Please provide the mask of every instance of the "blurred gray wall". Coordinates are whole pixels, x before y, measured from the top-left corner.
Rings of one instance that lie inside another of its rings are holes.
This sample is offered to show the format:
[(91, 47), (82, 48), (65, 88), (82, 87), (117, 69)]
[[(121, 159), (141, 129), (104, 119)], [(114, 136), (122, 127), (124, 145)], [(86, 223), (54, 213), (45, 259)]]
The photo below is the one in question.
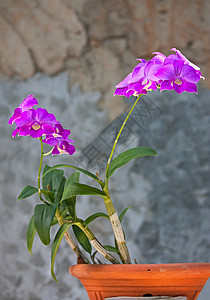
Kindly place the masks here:
[[(140, 263), (193, 262), (210, 262), (210, 190), (209, 186), (210, 164), (210, 130), (209, 31), (209, 1), (117, 1), (80, 0), (46, 1), (0, 1), (0, 41), (0, 125), (1, 144), (0, 151), (0, 199), (1, 203), (0, 218), (1, 233), (0, 238), (0, 300), (25, 300), (66, 299), (79, 300), (88, 298), (80, 283), (68, 274), (69, 265), (76, 263), (76, 258), (63, 240), (56, 258), (56, 273), (60, 283), (54, 282), (50, 275), (50, 248), (40, 244), (36, 236), (32, 257), (27, 250), (25, 236), (28, 222), (33, 212), (33, 206), (39, 201), (36, 197), (16, 203), (17, 195), (26, 184), (36, 185), (37, 172), (40, 154), (39, 143), (35, 140), (28, 138), (11, 138), (12, 127), (7, 124), (12, 112), (27, 95), (31, 93), (37, 97), (40, 106), (55, 114), (65, 128), (70, 128), (78, 152), (73, 156), (47, 157), (45, 163), (52, 164), (63, 162), (89, 167), (93, 172), (97, 171), (103, 176), (105, 162), (116, 132), (133, 100), (113, 97), (114, 87), (135, 66), (137, 57), (148, 59), (154, 51), (161, 51), (168, 55), (171, 47), (177, 47), (191, 60), (200, 66), (206, 79), (199, 86), (198, 95), (184, 93), (180, 96), (172, 92), (148, 93), (137, 106), (120, 141), (116, 154), (130, 147), (140, 145), (154, 147), (157, 151), (159, 156), (135, 160), (114, 175), (110, 187), (113, 200), (119, 212), (129, 205), (133, 205), (123, 221), (132, 257)], [(105, 210), (101, 198), (87, 197), (79, 197), (77, 207), (80, 216), (84, 218), (91, 213)], [(104, 219), (93, 223), (92, 227), (96, 232), (97, 237), (104, 243), (113, 243), (110, 226)], [(81, 182), (93, 183), (82, 176)]]

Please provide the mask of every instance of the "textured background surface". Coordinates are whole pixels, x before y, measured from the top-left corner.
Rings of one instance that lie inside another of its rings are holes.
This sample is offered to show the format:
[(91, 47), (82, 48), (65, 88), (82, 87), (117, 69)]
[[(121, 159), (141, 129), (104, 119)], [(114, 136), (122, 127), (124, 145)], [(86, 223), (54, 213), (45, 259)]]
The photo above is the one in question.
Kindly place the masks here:
[[(82, 166), (88, 165), (94, 172), (98, 170), (102, 173), (105, 159), (116, 131), (131, 100), (124, 100), (119, 97), (113, 98), (114, 85), (124, 77), (135, 64), (135, 57), (150, 58), (153, 51), (162, 51), (167, 55), (171, 47), (176, 47), (184, 52), (186, 56), (201, 67), (206, 78), (197, 95), (184, 94), (179, 96), (172, 93), (149, 93), (136, 108), (136, 112), (130, 121), (117, 150), (118, 154), (127, 147), (141, 145), (154, 147), (158, 153), (158, 157), (146, 158), (137, 160), (116, 173), (110, 186), (114, 201), (119, 211), (128, 206), (133, 205), (124, 220), (132, 257), (141, 263), (180, 262), (210, 262), (210, 221), (209, 181), (210, 169), (210, 136), (209, 47), (209, 1), (120, 1), (116, 0), (100, 1), (96, 0), (30, 1), (21, 0), (17, 2), (10, 1), (0, 1), (0, 35), (1, 40), (0, 55), (0, 134), (1, 138), (0, 157), (0, 199), (1, 203), (0, 218), (1, 233), (0, 238), (0, 300), (44, 300), (49, 298), (53, 300), (64, 299), (80, 300), (87, 299), (86, 294), (77, 281), (68, 274), (68, 267), (75, 262), (75, 258), (64, 241), (61, 245), (56, 260), (56, 271), (60, 284), (55, 283), (50, 276), (50, 247), (42, 246), (36, 238), (32, 256), (27, 252), (25, 238), (27, 224), (33, 211), (33, 205), (38, 201), (35, 197), (18, 203), (14, 202), (18, 194), (26, 184), (36, 184), (37, 168), (39, 157), (39, 145), (37, 141), (27, 138), (11, 139), (12, 127), (7, 125), (7, 121), (13, 110), (29, 93), (35, 94), (41, 106), (54, 113), (66, 128), (70, 128), (77, 147), (77, 154), (71, 158), (66, 156), (46, 159), (46, 163), (53, 164), (59, 162), (76, 163)], [(93, 212), (105, 209), (100, 198), (80, 197), (77, 205), (82, 218)], [(103, 221), (93, 223), (93, 227), (101, 241), (107, 243), (112, 242), (110, 225)], [(83, 176), (81, 182), (86, 180)]]

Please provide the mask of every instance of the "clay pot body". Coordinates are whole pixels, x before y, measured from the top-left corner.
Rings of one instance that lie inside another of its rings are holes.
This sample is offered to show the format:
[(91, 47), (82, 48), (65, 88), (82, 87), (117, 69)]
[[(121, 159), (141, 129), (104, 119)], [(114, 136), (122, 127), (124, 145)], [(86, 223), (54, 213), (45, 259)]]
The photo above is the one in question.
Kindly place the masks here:
[(123, 265), (91, 265), (85, 264), (70, 266), (70, 273), (81, 281), (87, 292), (90, 300), (103, 300), (109, 297), (125, 296), (129, 297), (141, 297), (148, 294), (155, 296), (161, 295), (164, 296), (187, 296), (187, 300), (195, 300), (210, 276), (210, 263), (189, 263), (185, 264), (157, 264)]

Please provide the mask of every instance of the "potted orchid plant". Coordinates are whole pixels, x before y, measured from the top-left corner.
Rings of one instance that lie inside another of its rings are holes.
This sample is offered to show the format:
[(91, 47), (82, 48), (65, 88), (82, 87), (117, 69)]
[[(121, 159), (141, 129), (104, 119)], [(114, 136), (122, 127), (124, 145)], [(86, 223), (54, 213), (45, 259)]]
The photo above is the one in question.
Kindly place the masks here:
[[(107, 163), (104, 179), (96, 172), (95, 174), (78, 166), (59, 164), (52, 167), (47, 165), (43, 166), (43, 161), (46, 155), (55, 155), (66, 154), (72, 156), (75, 152), (74, 141), (69, 138), (70, 130), (64, 128), (54, 115), (43, 108), (33, 108), (38, 102), (34, 95), (29, 95), (14, 111), (13, 115), (9, 120), (9, 124), (15, 124), (17, 128), (13, 131), (12, 136), (29, 136), (40, 141), (41, 148), (40, 161), (38, 171), (38, 181), (36, 187), (28, 185), (20, 193), (17, 200), (22, 200), (37, 194), (40, 201), (35, 207), (27, 229), (27, 246), (31, 254), (33, 242), (36, 232), (44, 245), (48, 245), (51, 241), (50, 232), (51, 227), (58, 224), (58, 229), (52, 244), (51, 261), (51, 274), (56, 281), (54, 267), (55, 257), (63, 236), (77, 256), (78, 265), (71, 268), (71, 273), (80, 278), (83, 284), (89, 286), (91, 270), (87, 268), (92, 266), (97, 275), (93, 275), (97, 280), (107, 281), (115, 281), (112, 276), (117, 272), (122, 272), (122, 267), (126, 268), (126, 275), (118, 276), (124, 281), (118, 284), (123, 286), (127, 280), (131, 270), (136, 282), (136, 274), (145, 271), (144, 265), (132, 265), (133, 261), (130, 256), (121, 222), (128, 208), (124, 209), (120, 215), (116, 211), (109, 190), (109, 182), (113, 174), (120, 168), (135, 158), (146, 156), (156, 155), (156, 151), (149, 147), (136, 147), (125, 151), (112, 160), (114, 151), (124, 127), (140, 98), (151, 90), (173, 90), (179, 94), (183, 92), (197, 93), (197, 84), (203, 76), (201, 75), (200, 68), (192, 63), (177, 49), (173, 48), (174, 54), (167, 56), (159, 52), (154, 52), (154, 57), (150, 60), (138, 59), (139, 63), (125, 79), (117, 85), (114, 94), (127, 97), (136, 96), (136, 100), (123, 123), (116, 138)], [(98, 195), (103, 199), (106, 211), (102, 212), (96, 212), (82, 220), (76, 208), (76, 197), (81, 195)], [(89, 224), (99, 218), (106, 218), (111, 224), (116, 245), (102, 245), (90, 228)], [(135, 296), (141, 292), (131, 288), (124, 288), (123, 292), (116, 293), (116, 289), (112, 290), (109, 284), (109, 289), (93, 291), (86, 286), (90, 299), (104, 299), (105, 297), (122, 295)], [(98, 184), (98, 188), (80, 183), (80, 173), (85, 174)], [(98, 265), (97, 253), (101, 254), (109, 262), (115, 265), (114, 273), (110, 273), (112, 265)], [(67, 179), (64, 175), (64, 168), (70, 168), (76, 170)], [(201, 267), (206, 276), (210, 276), (210, 266), (206, 264)], [(45, 144), (52, 147), (49, 152), (44, 152)], [(109, 271), (109, 275), (105, 278), (103, 266)], [(147, 273), (153, 269), (147, 264), (146, 269)], [(176, 272), (177, 265), (169, 270)], [(72, 232), (68, 231), (68, 227), (72, 227)], [(78, 273), (80, 269), (82, 271), (82, 275)], [(157, 294), (158, 292), (153, 290), (153, 294)], [(148, 291), (147, 287), (142, 294)], [(103, 286), (100, 281), (98, 286)], [(169, 290), (169, 295), (174, 294)], [(201, 280), (203, 285), (205, 280)], [(83, 275), (86, 270), (87, 274)]]

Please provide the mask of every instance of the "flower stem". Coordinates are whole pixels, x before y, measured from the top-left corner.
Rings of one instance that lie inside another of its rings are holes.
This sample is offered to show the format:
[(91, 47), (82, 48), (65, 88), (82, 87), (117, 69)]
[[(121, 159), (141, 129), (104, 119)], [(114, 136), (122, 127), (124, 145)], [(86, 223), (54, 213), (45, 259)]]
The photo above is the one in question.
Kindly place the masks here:
[(139, 95), (136, 100), (125, 119), (120, 129), (116, 138), (112, 149), (107, 163), (105, 179), (105, 185), (103, 189), (103, 190), (106, 194), (106, 197), (104, 197), (104, 200), (107, 212), (110, 218), (110, 220), (112, 227), (117, 243), (121, 258), (123, 263), (128, 264), (132, 263), (131, 262), (131, 261), (128, 249), (125, 241), (124, 234), (118, 215), (115, 209), (108, 191), (108, 174), (109, 168), (113, 154), (121, 134), (132, 112), (139, 100), (142, 95)]
[(143, 94), (139, 95), (129, 112), (120, 129), (116, 138), (112, 149), (107, 163), (106, 172), (105, 182), (107, 181), (109, 166), (115, 149), (118, 141), (123, 130), (133, 110), (139, 100), (142, 95)]
[(38, 174), (38, 189), (39, 197), (42, 202), (47, 203), (42, 197), (41, 194), (41, 182), (40, 184), (41, 172), (42, 166), (44, 153), (43, 150), (43, 146), (42, 137), (39, 138), (41, 145), (41, 154), (39, 167)]

